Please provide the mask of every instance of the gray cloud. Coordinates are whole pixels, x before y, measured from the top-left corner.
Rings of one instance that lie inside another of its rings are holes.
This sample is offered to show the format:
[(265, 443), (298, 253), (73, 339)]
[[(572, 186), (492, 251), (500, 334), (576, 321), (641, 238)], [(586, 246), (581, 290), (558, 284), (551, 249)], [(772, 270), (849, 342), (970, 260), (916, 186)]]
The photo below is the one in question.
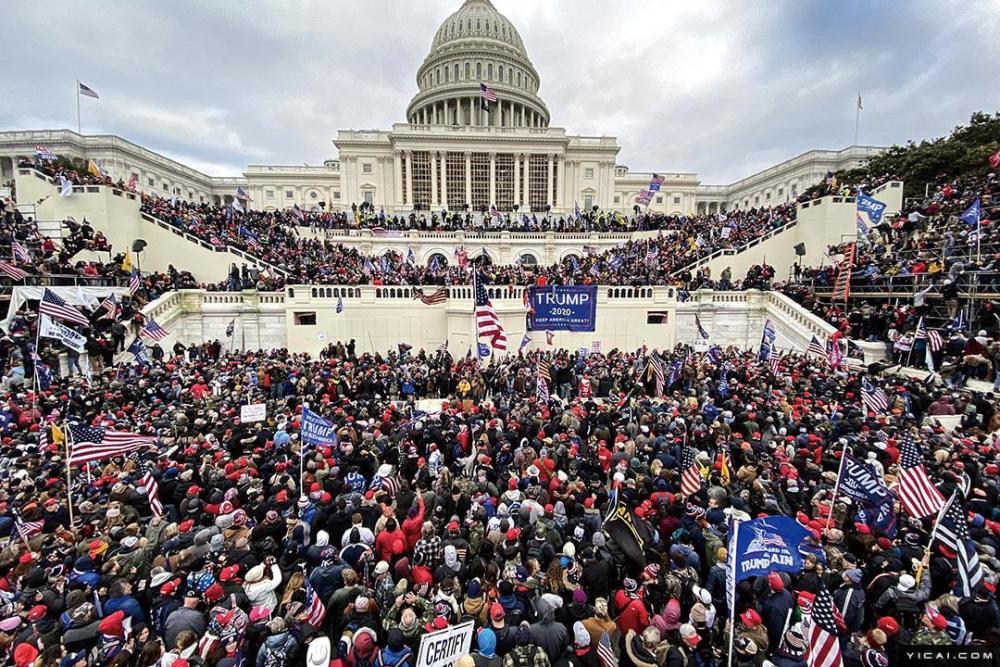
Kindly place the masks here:
[[(864, 91), (861, 142), (887, 144), (944, 134), (974, 111), (1000, 109), (995, 77), (1000, 68), (1000, 15), (993, 0), (874, 2), (663, 3), (650, 0), (610, 3), (599, 0), (493, 0), (519, 29), (542, 80), (541, 92), (556, 124), (572, 133), (615, 135), (622, 146), (619, 160), (635, 170), (697, 171), (705, 183), (728, 183), (809, 148), (840, 148), (852, 142), (856, 91)], [(217, 1), (176, 0), (169, 3), (90, 3), (55, 0), (44, 3), (8, 3), (5, 35), (7, 51), (15, 57), (5, 79), (7, 94), (0, 101), (0, 128), (76, 127), (73, 81), (78, 77), (100, 92), (102, 100), (84, 99), (84, 131), (114, 133), (217, 175), (235, 174), (252, 163), (315, 164), (336, 154), (332, 142), (338, 129), (387, 127), (402, 120), (406, 105), (416, 89), (415, 74), (439, 25), (461, 0), (369, 0), (365, 2), (277, 1), (236, 4)]]

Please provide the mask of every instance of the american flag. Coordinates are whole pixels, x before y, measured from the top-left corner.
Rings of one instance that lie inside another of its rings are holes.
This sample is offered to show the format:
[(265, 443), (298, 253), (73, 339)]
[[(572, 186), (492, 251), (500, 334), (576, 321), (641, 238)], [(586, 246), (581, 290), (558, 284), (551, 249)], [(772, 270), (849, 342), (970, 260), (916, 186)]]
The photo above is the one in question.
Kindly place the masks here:
[(707, 340), (709, 339), (709, 334), (704, 328), (700, 321), (699, 317), (696, 313), (695, 317), (695, 321), (696, 327), (701, 338)]
[(779, 376), (780, 363), (781, 359), (778, 353), (777, 348), (774, 348), (771, 355), (768, 363), (772, 374), (775, 376)]
[(484, 83), (480, 83), (480, 93), (482, 98), (487, 101), (492, 102), (497, 102), (498, 98), (496, 92)]
[(602, 667), (618, 667), (619, 663), (617, 658), (613, 650), (608, 632), (603, 632), (597, 646), (597, 655), (600, 661)]
[(119, 455), (154, 444), (156, 438), (129, 432), (108, 430), (103, 428), (96, 428), (78, 424), (73, 424), (69, 428), (72, 439), (69, 462), (72, 466)]
[(545, 376), (539, 374), (536, 381), (536, 398), (541, 401), (546, 401), (549, 395), (549, 386)]
[[(455, 256), (460, 269), (465, 269), (468, 263), (468, 253), (464, 248), (460, 248), (455, 251)], [(436, 254), (432, 259), (432, 266), (431, 268), (436, 270), (438, 267), (434, 264), (437, 260)]]
[(448, 293), (446, 288), (441, 287), (428, 296), (422, 289), (415, 289), (414, 299), (419, 299), (424, 305), (436, 305), (442, 303), (448, 299)]
[(655, 386), (654, 390), (656, 396), (661, 396), (664, 390), (665, 378), (664, 361), (658, 354), (651, 354), (647, 369), (647, 373), (651, 373), (655, 379)]
[(261, 251), (261, 244), (257, 235), (252, 232), (243, 225), (240, 225), (238, 229), (238, 233), (245, 241), (248, 247), (252, 250), (257, 251)]
[(30, 274), (9, 262), (4, 260), (0, 260), (0, 273), (1, 273), (15, 280), (22, 280)]
[(486, 337), (491, 339), (491, 344), (494, 349), (505, 350), (507, 341), (502, 324), (493, 307), (483, 283), (483, 276), (477, 271), (473, 276), (475, 303), (475, 315), (477, 330), (477, 337)]
[(811, 613), (803, 618), (803, 628), (806, 640), (806, 648), (805, 657), (808, 667), (842, 667), (843, 661), (838, 636), (838, 627), (833, 599), (829, 591), (821, 586), (812, 604)]
[(308, 616), (305, 622), (314, 628), (320, 628), (325, 618), (326, 612), (326, 608), (321, 598), (314, 590), (307, 579), (305, 583), (306, 597), (306, 605), (308, 609)]
[(140, 479), (139, 484), (144, 488), (152, 511), (155, 516), (164, 516), (163, 504), (158, 500), (158, 484), (148, 469)]
[(867, 377), (862, 380), (861, 397), (866, 410), (878, 414), (883, 413), (887, 410), (889, 403), (888, 399), (884, 391), (880, 388), (872, 384)]
[(922, 339), (926, 338), (928, 342), (928, 346), (931, 352), (937, 352), (943, 348), (943, 340), (939, 332), (935, 330), (928, 330), (923, 318), (921, 318), (918, 324), (915, 339)]
[(971, 597), (975, 589), (983, 578), (982, 568), (979, 562), (976, 548), (970, 537), (966, 518), (963, 512), (961, 503), (957, 501), (957, 496), (953, 495), (943, 515), (939, 519), (936, 539), (956, 554), (956, 562), (958, 578), (954, 592), (961, 597)]
[(139, 336), (144, 336), (156, 341), (160, 341), (166, 338), (169, 333), (154, 321), (154, 319), (150, 319), (142, 328), (139, 332)]
[(543, 378), (547, 381), (551, 381), (551, 363), (547, 360), (543, 359), (538, 361), (538, 374), (539, 378)]
[(102, 301), (98, 307), (98, 312), (103, 311), (97, 320), (104, 320), (108, 319), (113, 320), (118, 316), (119, 308), (115, 294), (111, 294)]
[(682, 456), (681, 492), (686, 496), (691, 496), (697, 493), (701, 489), (702, 479), (699, 468), (695, 459), (695, 450), (690, 447), (685, 447)]
[(448, 340), (446, 339), (439, 347), (438, 345), (437, 352), (440, 353), (448, 353)]
[(79, 88), (79, 94), (85, 96), (94, 98), (99, 99), (98, 93), (91, 88), (82, 82), (78, 82)]
[(42, 532), (44, 524), (44, 520), (35, 520), (26, 522), (21, 518), (20, 514), (15, 512), (14, 517), (18, 532), (23, 541), (27, 541), (32, 537)]
[(815, 354), (821, 356), (826, 356), (826, 351), (823, 345), (819, 339), (814, 335), (811, 340), (808, 346), (807, 351), (808, 354)]
[(141, 287), (141, 282), (139, 274), (137, 270), (133, 269), (131, 272), (129, 281), (128, 286), (129, 293), (133, 295), (137, 293)]
[(924, 467), (921, 454), (910, 433), (903, 437), (900, 450), (899, 469), (899, 499), (905, 510), (912, 516), (918, 518), (925, 518), (939, 512), (944, 504), (944, 499), (941, 493), (933, 484), (929, 478)]
[(28, 263), (31, 263), (31, 257), (27, 249), (19, 242), (16, 239), (12, 241), (12, 248), (13, 258), (17, 261)]
[(58, 319), (85, 326), (90, 324), (89, 320), (79, 311), (72, 306), (67, 304), (64, 300), (50, 290), (46, 288), (43, 293), (39, 308), (39, 313)]
[(857, 228), (858, 236), (866, 238), (869, 230), (860, 213), (856, 213), (856, 224)]
[(659, 253), (658, 247), (654, 244), (650, 242), (645, 258), (646, 263), (655, 260)]
[(253, 201), (249, 194), (241, 187), (243, 186), (238, 186), (236, 192), (235, 196), (237, 200), (242, 201)]
[(838, 369), (841, 365), (843, 361), (843, 354), (840, 348), (838, 340), (831, 340), (827, 340), (826, 358), (829, 366), (833, 369)]
[(55, 154), (51, 151), (49, 147), (44, 145), (35, 145), (35, 153), (36, 157), (40, 160), (48, 161), (52, 161), (56, 159)]

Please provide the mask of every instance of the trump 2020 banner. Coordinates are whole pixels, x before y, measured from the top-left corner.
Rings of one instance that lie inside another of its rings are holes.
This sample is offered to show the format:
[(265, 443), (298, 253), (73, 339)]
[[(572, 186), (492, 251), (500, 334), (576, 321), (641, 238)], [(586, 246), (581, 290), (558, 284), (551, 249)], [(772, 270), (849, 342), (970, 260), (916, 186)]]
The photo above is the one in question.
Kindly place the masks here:
[(528, 331), (563, 331), (592, 332), (595, 330), (597, 286), (559, 286), (531, 287), (528, 292), (530, 297), (528, 324)]

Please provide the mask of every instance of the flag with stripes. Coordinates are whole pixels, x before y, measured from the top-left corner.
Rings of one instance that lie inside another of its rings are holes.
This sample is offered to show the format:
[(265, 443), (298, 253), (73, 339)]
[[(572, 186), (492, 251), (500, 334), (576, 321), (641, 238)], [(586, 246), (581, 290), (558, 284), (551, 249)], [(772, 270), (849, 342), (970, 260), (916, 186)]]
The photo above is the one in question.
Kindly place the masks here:
[(498, 102), (498, 97), (496, 92), (484, 83), (480, 83), (480, 94), (483, 99), (489, 102)]
[(112, 293), (101, 302), (98, 307), (98, 312), (101, 313), (98, 318), (98, 320), (115, 320), (120, 310), (115, 294)]
[(942, 349), (943, 345), (943, 340), (939, 332), (935, 330), (930, 330), (927, 328), (923, 318), (921, 318), (918, 323), (915, 339), (925, 339), (928, 341), (927, 345), (932, 352), (936, 352)]
[(317, 595), (307, 579), (305, 583), (306, 593), (306, 606), (308, 610), (307, 623), (314, 628), (321, 628), (326, 615), (326, 607), (320, 595)]
[(835, 370), (841, 366), (843, 359), (843, 354), (840, 348), (838, 339), (837, 341), (832, 339), (827, 341), (826, 357), (828, 365)]
[(477, 271), (473, 276), (475, 305), (475, 316), (477, 331), (477, 337), (484, 337), (489, 338), (494, 349), (505, 350), (507, 341), (502, 324), (493, 307), (483, 283), (483, 276)]
[(53, 161), (56, 159), (56, 155), (52, 152), (48, 146), (44, 145), (35, 145), (35, 154), (37, 159), (41, 161)]
[(838, 636), (838, 627), (833, 599), (827, 587), (821, 586), (814, 599), (811, 606), (811, 612), (803, 617), (802, 623), (806, 641), (805, 659), (808, 667), (843, 667), (843, 661)]
[(826, 357), (826, 351), (824, 346), (822, 342), (814, 335), (811, 340), (807, 348), (807, 353)]
[(954, 593), (960, 597), (971, 597), (975, 589), (983, 578), (982, 568), (979, 562), (975, 544), (971, 540), (965, 515), (956, 494), (952, 496), (945, 511), (939, 519), (936, 540), (956, 554), (955, 561), (957, 576)]
[(14, 517), (18, 533), (25, 542), (32, 537), (42, 532), (44, 525), (44, 520), (40, 520), (24, 521), (19, 513), (15, 512)]
[(686, 496), (692, 496), (700, 491), (702, 483), (702, 478), (700, 473), (700, 469), (696, 462), (695, 451), (692, 447), (685, 447), (682, 458), (681, 492)]
[(446, 339), (439, 347), (438, 345), (437, 352), (440, 353), (448, 353), (448, 340)]
[(91, 88), (82, 82), (78, 82), (79, 90), (79, 94), (85, 96), (97, 99), (99, 99), (99, 95)]
[(44, 291), (39, 307), (39, 313), (50, 316), (52, 318), (86, 326), (90, 324), (89, 320), (78, 310), (74, 307), (68, 304), (60, 297), (47, 288)]
[(647, 369), (647, 377), (655, 378), (654, 393), (656, 396), (660, 396), (664, 393), (665, 379), (664, 361), (660, 356), (654, 353), (650, 357)]
[(154, 516), (164, 516), (163, 504), (158, 500), (158, 484), (148, 469), (140, 479), (139, 483), (144, 489)]
[(155, 341), (160, 341), (166, 338), (169, 333), (159, 325), (154, 319), (150, 319), (142, 328), (139, 333), (139, 336), (144, 336)]
[(899, 463), (899, 499), (907, 513), (916, 518), (925, 518), (939, 512), (944, 504), (944, 498), (938, 489), (933, 485), (924, 468), (922, 455), (914, 441), (912, 434), (907, 434), (902, 439)]
[(233, 337), (235, 330), (235, 318), (233, 318), (227, 326), (225, 333), (225, 337)]
[(709, 340), (709, 334), (704, 328), (700, 321), (699, 317), (696, 313), (695, 320), (696, 328), (700, 337), (705, 340)]
[(428, 295), (420, 288), (414, 290), (414, 300), (419, 299), (424, 305), (436, 305), (442, 303), (448, 299), (448, 293), (446, 288), (440, 287), (429, 295)]
[(771, 371), (772, 375), (777, 376), (779, 375), (781, 357), (776, 347), (774, 349), (768, 363)]
[(69, 464), (76, 465), (116, 456), (130, 452), (155, 443), (156, 437), (121, 431), (115, 431), (102, 428), (91, 427), (81, 424), (72, 424), (69, 428), (72, 439), (71, 443)]
[(551, 381), (551, 364), (548, 360), (542, 359), (538, 363), (538, 376), (545, 379), (547, 381)]
[(597, 655), (600, 661), (601, 667), (618, 667), (619, 663), (612, 647), (608, 632), (604, 631), (601, 635), (597, 648)]
[(521, 342), (519, 346), (519, 352), (525, 348), (531, 341), (531, 337), (526, 334), (524, 334), (522, 338)]
[(243, 186), (238, 186), (236, 191), (235, 198), (239, 201), (253, 201), (249, 194), (241, 187)]
[(549, 384), (546, 376), (542, 376), (540, 372), (536, 380), (536, 396), (538, 400), (545, 401), (549, 395)]
[(15, 280), (22, 280), (30, 274), (9, 262), (4, 260), (0, 260), (0, 273), (1, 273)]
[(129, 293), (133, 295), (137, 293), (141, 287), (141, 282), (139, 274), (137, 270), (133, 269), (131, 272), (129, 281), (128, 286)]
[(860, 213), (856, 213), (856, 224), (858, 236), (862, 238), (867, 238), (869, 232), (868, 227), (862, 217)]
[(12, 240), (12, 251), (14, 260), (26, 263), (31, 263), (31, 257), (26, 247), (16, 240)]
[(863, 404), (867, 411), (877, 414), (883, 413), (887, 410), (889, 403), (888, 399), (884, 391), (880, 388), (872, 384), (867, 377), (862, 380), (861, 396)]

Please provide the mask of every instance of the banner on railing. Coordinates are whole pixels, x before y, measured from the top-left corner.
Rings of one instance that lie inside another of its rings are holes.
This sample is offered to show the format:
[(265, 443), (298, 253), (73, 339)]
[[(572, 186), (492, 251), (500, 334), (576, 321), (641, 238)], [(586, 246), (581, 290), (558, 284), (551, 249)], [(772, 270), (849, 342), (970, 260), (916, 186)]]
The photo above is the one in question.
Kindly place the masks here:
[(528, 331), (565, 331), (592, 332), (595, 330), (597, 286), (550, 286), (529, 288), (530, 305), (528, 323)]

